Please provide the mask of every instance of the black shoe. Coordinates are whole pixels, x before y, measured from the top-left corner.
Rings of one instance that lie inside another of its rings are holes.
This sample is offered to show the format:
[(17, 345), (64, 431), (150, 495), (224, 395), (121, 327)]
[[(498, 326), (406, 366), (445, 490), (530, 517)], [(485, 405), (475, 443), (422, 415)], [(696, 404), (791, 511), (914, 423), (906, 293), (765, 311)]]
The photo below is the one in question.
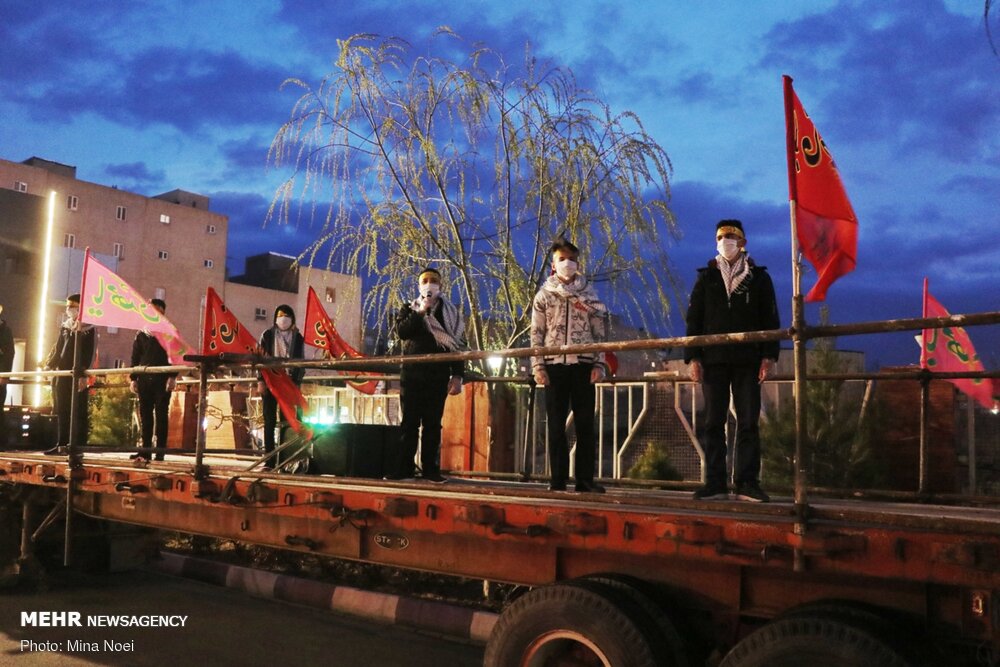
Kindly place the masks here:
[(769, 496), (762, 490), (757, 482), (748, 482), (737, 485), (736, 492), (736, 498), (740, 500), (759, 503), (765, 503), (770, 501)]
[(438, 473), (429, 474), (423, 475), (422, 479), (429, 482), (438, 484), (442, 484), (447, 481), (445, 477)]
[(695, 500), (724, 499), (728, 499), (728, 488), (721, 485), (707, 484), (694, 491), (691, 497)]
[(165, 455), (159, 454), (155, 456), (155, 460), (160, 462), (164, 461), (164, 456)]
[(553, 481), (549, 485), (549, 491), (566, 491), (566, 481), (559, 482)]
[(136, 460), (143, 459), (146, 457), (141, 453), (134, 453), (136, 454), (132, 454), (129, 458), (131, 460)]
[(49, 456), (62, 456), (68, 454), (68, 447), (59, 445), (44, 451), (43, 454)]
[(603, 486), (592, 481), (578, 481), (575, 486), (576, 492), (602, 494), (606, 491)]

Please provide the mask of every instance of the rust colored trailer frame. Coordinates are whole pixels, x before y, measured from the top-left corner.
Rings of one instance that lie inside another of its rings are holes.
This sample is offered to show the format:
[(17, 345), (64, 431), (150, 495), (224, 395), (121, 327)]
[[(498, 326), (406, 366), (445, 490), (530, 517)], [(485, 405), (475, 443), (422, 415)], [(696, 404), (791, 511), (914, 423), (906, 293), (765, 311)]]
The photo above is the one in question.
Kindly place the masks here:
[[(457, 480), (442, 486), (319, 476), (306, 477), (247, 472), (235, 466), (214, 465), (199, 480), (194, 466), (169, 462), (140, 466), (104, 455), (84, 457), (79, 468), (71, 469), (68, 461), (25, 452), (0, 452), (0, 481), (50, 489), (53, 501), (63, 496), (70, 476), (75, 480), (74, 510), (98, 519), (220, 537), (291, 550), (441, 573), (537, 586), (604, 572), (630, 575), (683, 592), (686, 603), (710, 615), (720, 640), (729, 644), (739, 635), (740, 618), (771, 618), (796, 605), (826, 599), (851, 600), (885, 607), (924, 618), (930, 631), (1000, 647), (1000, 619), (994, 605), (1000, 602), (1000, 509), (813, 499), (808, 534), (797, 533), (795, 505), (787, 501), (761, 505), (721, 501), (696, 502), (677, 492), (616, 490), (606, 495), (551, 493), (533, 485)], [(796, 550), (806, 566), (801, 572), (793, 568)]]

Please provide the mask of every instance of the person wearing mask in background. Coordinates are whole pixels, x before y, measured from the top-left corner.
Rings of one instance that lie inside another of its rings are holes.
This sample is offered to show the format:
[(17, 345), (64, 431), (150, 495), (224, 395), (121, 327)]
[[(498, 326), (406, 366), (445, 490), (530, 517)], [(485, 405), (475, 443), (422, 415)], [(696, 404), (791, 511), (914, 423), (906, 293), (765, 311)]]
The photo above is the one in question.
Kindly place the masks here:
[[(175, 387), (176, 375), (156, 374), (130, 374), (130, 389), (138, 398), (142, 445), (144, 451), (132, 455), (131, 459), (152, 458), (154, 424), (155, 420), (156, 449), (155, 460), (160, 461), (164, 460), (168, 434), (168, 419), (170, 396)], [(130, 366), (135, 367), (170, 365), (168, 355), (154, 335), (141, 331), (136, 334), (133, 344)], [(154, 298), (149, 302), (160, 315), (164, 314), (166, 305), (163, 300)]]
[[(443, 415), (447, 395), (458, 395), (462, 390), (464, 363), (460, 361), (455, 362), (402, 364), (400, 400), (402, 414), (400, 449), (396, 469), (385, 476), (389, 479), (406, 479), (414, 476), (415, 454), (420, 445), (422, 479), (441, 484), (446, 480), (441, 474), (439, 461)], [(401, 343), (402, 354), (409, 355), (460, 351), (466, 349), (464, 316), (443, 294), (441, 273), (431, 267), (418, 273), (416, 286), (420, 295), (410, 303), (403, 305), (397, 315), (394, 331)]]
[[(52, 391), (53, 409), (57, 419), (57, 441), (55, 446), (44, 453), (54, 455), (66, 454), (72, 435), (77, 446), (87, 444), (89, 427), (87, 377), (80, 377), (76, 386), (72, 377), (64, 376), (52, 378)], [(93, 326), (81, 323), (79, 319), (80, 294), (72, 294), (67, 297), (64, 319), (61, 325), (57, 339), (43, 364), (44, 370), (74, 370), (74, 350), (79, 339), (79, 351), (77, 371), (89, 370), (94, 355), (96, 334)], [(77, 401), (74, 424), (70, 424), (73, 394), (76, 390)]]
[[(0, 318), (0, 372), (11, 372), (15, 353), (14, 339), (10, 328), (4, 319)], [(0, 449), (8, 447), (8, 432), (4, 408), (6, 402), (8, 378), (4, 377), (0, 379)], [(3, 306), (0, 304), (0, 316), (3, 312)]]
[[(770, 497), (761, 489), (759, 481), (761, 453), (758, 426), (761, 404), (761, 384), (772, 371), (779, 355), (779, 342), (771, 342), (689, 347), (685, 348), (685, 362), (690, 364), (690, 378), (701, 383), (706, 407), (705, 452), (706, 479), (704, 485), (695, 491), (693, 497), (698, 500), (728, 497), (727, 450), (725, 431), (731, 395), (737, 421), (734, 470), (736, 499), (754, 502), (768, 502)], [(746, 239), (741, 220), (721, 220), (716, 227), (717, 256), (701, 269), (691, 293), (686, 319), (686, 336), (692, 336), (778, 329), (780, 325), (773, 283), (765, 267), (756, 265), (746, 252)]]
[[(569, 448), (566, 431), (566, 421), (571, 408), (573, 412), (577, 439), (575, 458), (575, 490), (579, 492), (604, 493), (605, 489), (594, 481), (596, 444), (594, 427), (596, 384), (605, 378), (606, 371), (603, 352), (531, 357), (535, 383), (546, 388), (545, 396), (551, 479), (549, 490), (564, 491), (569, 477)], [(578, 271), (579, 249), (566, 239), (558, 239), (550, 248), (552, 274), (546, 280), (534, 298), (530, 334), (532, 347), (550, 347), (604, 342), (607, 337), (608, 309), (600, 300), (583, 274)]]
[[(283, 303), (275, 309), (272, 327), (264, 331), (259, 341), (263, 355), (279, 359), (304, 359), (304, 339), (296, 326), (295, 313), (289, 305)], [(277, 399), (271, 394), (260, 374), (258, 387), (261, 396), (264, 422), (264, 448), (267, 455), (275, 451), (275, 429), (278, 421), (279, 405)], [(305, 371), (304, 367), (286, 369), (293, 382), (297, 385), (301, 384)], [(269, 457), (262, 466), (267, 469), (273, 469), (278, 463), (275, 459), (281, 457)]]

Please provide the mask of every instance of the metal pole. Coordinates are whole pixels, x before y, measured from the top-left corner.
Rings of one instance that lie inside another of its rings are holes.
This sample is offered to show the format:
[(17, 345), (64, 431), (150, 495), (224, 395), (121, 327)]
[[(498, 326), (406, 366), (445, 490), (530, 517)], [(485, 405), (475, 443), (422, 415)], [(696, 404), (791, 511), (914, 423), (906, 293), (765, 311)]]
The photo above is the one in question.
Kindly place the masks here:
[(969, 495), (977, 495), (976, 443), (975, 418), (975, 402), (966, 396), (967, 426), (967, 431), (968, 453), (967, 457), (969, 473)]
[(203, 362), (200, 365), (199, 390), (198, 417), (198, 434), (196, 442), (196, 456), (194, 474), (195, 479), (200, 480), (206, 478), (206, 473), (203, 463), (204, 453), (206, 446), (207, 435), (206, 428), (206, 419), (208, 404), (208, 383), (209, 367), (207, 363)]
[(66, 511), (64, 537), (64, 552), (63, 565), (68, 568), (71, 564), (73, 515), (73, 497), (75, 493), (76, 481), (75, 471), (82, 467), (81, 456), (78, 449), (80, 436), (77, 417), (78, 411), (87, 409), (86, 401), (83, 406), (79, 405), (77, 389), (81, 380), (84, 376), (80, 367), (80, 337), (82, 333), (78, 314), (73, 335), (74, 339), (73, 366), (71, 379), (69, 439), (68, 446), (68, 464), (69, 470), (66, 494)]
[(930, 379), (929, 374), (921, 379), (920, 414), (919, 437), (919, 465), (918, 494), (923, 495), (927, 493), (927, 465), (928, 443), (929, 399), (929, 385)]

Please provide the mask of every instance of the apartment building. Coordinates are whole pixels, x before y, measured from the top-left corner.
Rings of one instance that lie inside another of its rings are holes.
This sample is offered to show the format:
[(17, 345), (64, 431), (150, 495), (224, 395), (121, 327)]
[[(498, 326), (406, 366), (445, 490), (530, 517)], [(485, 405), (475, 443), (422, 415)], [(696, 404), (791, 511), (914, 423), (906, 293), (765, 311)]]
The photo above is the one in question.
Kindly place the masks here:
[[(292, 270), (293, 258), (267, 253), (247, 262), (248, 271), (235, 282), (227, 284), (225, 271), (228, 227), (228, 216), (209, 210), (209, 197), (179, 189), (150, 197), (77, 179), (75, 167), (35, 157), (19, 162), (0, 159), (0, 302), (22, 353), (17, 368), (34, 368), (41, 333), (49, 346), (56, 333), (66, 295), (78, 291), (85, 248), (146, 297), (166, 300), (168, 316), (191, 346), (200, 347), (205, 292), (213, 286), (230, 308), (256, 336), (271, 323), (273, 308), (284, 302), (294, 306), (301, 322), (304, 318), (307, 286), (313, 285), (344, 338), (357, 347), (361, 342), (360, 279), (319, 269)], [(135, 331), (103, 328), (98, 329), (98, 367), (128, 366)], [(48, 297), (44, 306), (40, 303), (47, 243), (51, 243)], [(48, 228), (49, 207), (53, 210), (51, 234)], [(260, 271), (260, 261), (271, 270)]]

